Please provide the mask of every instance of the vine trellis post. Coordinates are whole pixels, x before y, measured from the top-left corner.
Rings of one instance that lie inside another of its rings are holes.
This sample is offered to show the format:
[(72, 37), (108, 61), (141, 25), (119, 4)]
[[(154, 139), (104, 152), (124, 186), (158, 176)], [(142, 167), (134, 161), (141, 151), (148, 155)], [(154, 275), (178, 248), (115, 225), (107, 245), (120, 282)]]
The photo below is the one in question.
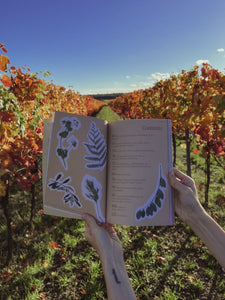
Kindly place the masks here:
[[(205, 206), (208, 207), (209, 198), (208, 197), (209, 190), (210, 184), (211, 175), (210, 173), (211, 169), (210, 171), (211, 157), (210, 149), (211, 148), (207, 147), (208, 149), (208, 150), (206, 154), (206, 167), (205, 172), (206, 176), (205, 193)], [(209, 143), (207, 140), (207, 146)]]
[(173, 165), (175, 168), (176, 164), (176, 140), (175, 133), (172, 133), (172, 137), (173, 151)]
[(191, 164), (190, 151), (190, 147), (191, 143), (190, 136), (189, 128), (188, 127), (185, 129), (185, 133), (186, 149), (186, 155), (187, 171), (187, 175), (191, 177)]
[(8, 180), (5, 181), (6, 185), (6, 192), (5, 196), (0, 197), (0, 201), (3, 211), (4, 215), (6, 219), (7, 231), (7, 254), (6, 265), (10, 265), (9, 264), (12, 259), (13, 249), (13, 245), (12, 228), (11, 223), (12, 221), (10, 213), (9, 202), (9, 189)]

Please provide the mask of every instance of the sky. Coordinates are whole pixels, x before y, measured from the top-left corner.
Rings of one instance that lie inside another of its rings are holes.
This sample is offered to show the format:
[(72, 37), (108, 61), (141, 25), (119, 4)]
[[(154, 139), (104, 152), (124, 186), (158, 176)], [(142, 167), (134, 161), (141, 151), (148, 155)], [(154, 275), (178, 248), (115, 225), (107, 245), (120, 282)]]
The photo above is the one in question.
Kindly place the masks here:
[(86, 94), (128, 92), (151, 87), (157, 81), (178, 73), (183, 69), (187, 71), (203, 62), (207, 62), (213, 67), (224, 73), (225, 67), (225, 0), (67, 0), (9, 0), (1, 2), (0, 11), (0, 43), (5, 44), (11, 64), (17, 67), (26, 65), (34, 72), (48, 70), (52, 75), (45, 79), (67, 88), (72, 86), (74, 90)]

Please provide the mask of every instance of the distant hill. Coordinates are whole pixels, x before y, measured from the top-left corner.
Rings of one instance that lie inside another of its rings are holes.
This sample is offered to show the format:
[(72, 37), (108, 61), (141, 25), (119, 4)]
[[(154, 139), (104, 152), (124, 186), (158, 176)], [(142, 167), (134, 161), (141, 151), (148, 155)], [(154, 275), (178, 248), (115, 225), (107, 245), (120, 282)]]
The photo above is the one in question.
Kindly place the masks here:
[(123, 95), (125, 93), (114, 93), (110, 94), (97, 94), (87, 95), (90, 96), (98, 100), (108, 100), (115, 99), (115, 98)]

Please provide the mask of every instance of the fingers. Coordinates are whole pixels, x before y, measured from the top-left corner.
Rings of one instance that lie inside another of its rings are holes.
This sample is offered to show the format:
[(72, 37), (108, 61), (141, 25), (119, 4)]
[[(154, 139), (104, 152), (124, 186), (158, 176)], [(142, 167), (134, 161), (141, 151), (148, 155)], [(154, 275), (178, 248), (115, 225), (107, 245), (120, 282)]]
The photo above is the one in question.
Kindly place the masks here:
[(191, 188), (195, 195), (197, 195), (197, 193), (196, 189), (195, 182), (192, 178), (187, 175), (176, 169), (174, 169), (175, 174), (183, 185), (185, 185)]
[(196, 192), (195, 183), (193, 179), (182, 172), (174, 168), (172, 172), (168, 175), (169, 182), (172, 187), (180, 192), (184, 191), (185, 186), (188, 187), (190, 187), (195, 194)]
[(180, 193), (183, 189), (183, 186), (181, 182), (178, 181), (175, 175), (175, 173), (173, 170), (172, 172), (168, 174), (168, 179), (170, 184), (174, 189), (180, 191)]
[(181, 182), (185, 184), (186, 183), (191, 183), (193, 182), (192, 178), (182, 172), (177, 169), (174, 168), (173, 170), (175, 175)]

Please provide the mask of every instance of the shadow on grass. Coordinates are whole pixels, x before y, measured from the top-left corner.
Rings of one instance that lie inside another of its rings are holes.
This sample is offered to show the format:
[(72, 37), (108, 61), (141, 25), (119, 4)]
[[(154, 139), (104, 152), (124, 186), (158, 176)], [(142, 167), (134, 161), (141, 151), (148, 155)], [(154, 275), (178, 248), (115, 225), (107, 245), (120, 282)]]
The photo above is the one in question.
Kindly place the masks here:
[(158, 277), (158, 279), (159, 285), (155, 286), (152, 290), (152, 294), (154, 295), (158, 295), (160, 291), (163, 291), (167, 281), (168, 277), (173, 270), (173, 269), (178, 268), (178, 261), (183, 258), (183, 259), (186, 257), (188, 249), (187, 251), (186, 247), (185, 247), (188, 242), (190, 242), (190, 237), (192, 234), (193, 233), (189, 232), (186, 237), (186, 239), (182, 242), (181, 246), (177, 251), (177, 253), (172, 260), (169, 261), (169, 265), (168, 266)]

